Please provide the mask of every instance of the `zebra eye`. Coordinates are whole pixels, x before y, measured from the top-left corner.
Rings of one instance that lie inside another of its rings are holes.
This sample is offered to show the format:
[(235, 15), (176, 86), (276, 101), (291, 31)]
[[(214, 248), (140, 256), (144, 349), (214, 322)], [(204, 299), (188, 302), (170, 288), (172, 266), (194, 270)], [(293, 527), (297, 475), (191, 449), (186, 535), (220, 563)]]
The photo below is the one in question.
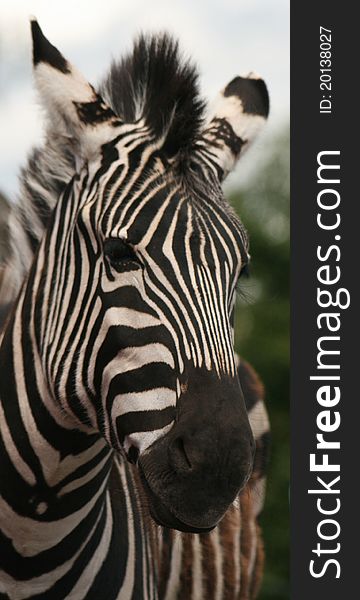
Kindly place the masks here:
[(141, 263), (133, 250), (127, 243), (120, 239), (116, 238), (109, 238), (103, 242), (104, 255), (105, 255), (109, 261), (112, 267), (119, 271), (135, 269), (141, 266)]

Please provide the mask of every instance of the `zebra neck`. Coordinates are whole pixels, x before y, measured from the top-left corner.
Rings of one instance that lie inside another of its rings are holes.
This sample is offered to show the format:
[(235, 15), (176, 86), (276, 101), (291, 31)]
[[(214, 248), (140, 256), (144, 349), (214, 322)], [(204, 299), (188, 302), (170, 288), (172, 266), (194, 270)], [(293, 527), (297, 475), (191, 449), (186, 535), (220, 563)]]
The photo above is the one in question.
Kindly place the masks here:
[(78, 539), (74, 543), (80, 546), (104, 509), (109, 476), (113, 459), (112, 452), (100, 435), (79, 430), (72, 421), (61, 412), (49, 394), (38, 364), (35, 345), (22, 318), (22, 296), (6, 328), (0, 348), (1, 375), (0, 380), (0, 556), (10, 556), (20, 569), (19, 556), (25, 559), (64, 542), (67, 537), (78, 531)]
[(48, 396), (42, 394), (41, 382), (37, 381), (35, 362), (30, 348), (19, 348), (25, 341), (17, 336), (17, 309), (7, 327), (0, 349), (1, 378), (0, 385), (0, 597), (23, 598), (27, 597), (76, 599), (81, 598), (118, 598), (157, 598), (156, 584), (157, 572), (156, 533), (153, 527), (146, 526), (136, 472), (120, 455), (114, 456), (100, 436), (86, 433), (74, 428), (69, 420), (58, 414)]

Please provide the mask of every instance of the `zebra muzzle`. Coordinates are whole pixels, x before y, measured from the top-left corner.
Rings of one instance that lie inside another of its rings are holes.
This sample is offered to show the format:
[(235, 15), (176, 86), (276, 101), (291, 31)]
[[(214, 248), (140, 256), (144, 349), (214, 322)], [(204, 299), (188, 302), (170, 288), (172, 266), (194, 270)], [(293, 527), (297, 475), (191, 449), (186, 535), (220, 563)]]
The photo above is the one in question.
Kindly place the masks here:
[(210, 531), (219, 522), (230, 505), (248, 480), (252, 470), (254, 451), (254, 442), (239, 383), (229, 378), (219, 383), (208, 374), (202, 374), (200, 385), (197, 372), (197, 387), (189, 385), (187, 391), (178, 401), (178, 417), (169, 432), (153, 443), (144, 454), (140, 454), (138, 463), (144, 487), (148, 495), (150, 510), (154, 519), (159, 523), (183, 531)]

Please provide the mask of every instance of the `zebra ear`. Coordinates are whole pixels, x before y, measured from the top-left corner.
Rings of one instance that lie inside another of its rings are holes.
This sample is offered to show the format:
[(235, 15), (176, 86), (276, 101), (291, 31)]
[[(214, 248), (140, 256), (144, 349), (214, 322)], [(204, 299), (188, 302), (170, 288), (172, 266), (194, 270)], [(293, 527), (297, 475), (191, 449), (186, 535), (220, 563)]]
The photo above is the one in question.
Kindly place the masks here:
[(210, 116), (201, 136), (200, 145), (211, 162), (215, 162), (219, 175), (220, 180), (224, 179), (229, 172), (233, 170), (236, 163), (253, 141), (265, 123), (269, 112), (269, 97), (265, 82), (255, 74), (251, 73), (245, 77), (236, 77), (221, 91), (210, 110)]
[(70, 64), (54, 46), (45, 38), (37, 21), (32, 18), (31, 25), (33, 44), (33, 55), (34, 75), (40, 99), (46, 110), (49, 122), (48, 130), (53, 135), (60, 135), (71, 139), (71, 145), (81, 152), (81, 157), (88, 159), (96, 152), (103, 143), (115, 137), (114, 127), (120, 125), (120, 121), (93, 88), (76, 68)]

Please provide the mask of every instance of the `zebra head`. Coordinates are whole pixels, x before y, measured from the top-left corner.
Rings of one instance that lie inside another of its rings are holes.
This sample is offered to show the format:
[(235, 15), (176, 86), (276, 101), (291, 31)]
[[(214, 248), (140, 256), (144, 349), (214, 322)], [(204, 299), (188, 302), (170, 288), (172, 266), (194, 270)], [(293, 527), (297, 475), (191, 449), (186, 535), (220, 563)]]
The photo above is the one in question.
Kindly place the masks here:
[[(193, 67), (181, 60), (177, 44), (167, 35), (138, 38), (132, 54), (113, 66), (99, 94), (43, 35), (36, 21), (32, 21), (34, 69), (37, 88), (48, 117), (47, 135), (74, 164), (73, 174), (59, 198), (38, 253), (33, 277), (36, 299), (37, 337), (49, 389), (55, 400), (83, 427), (100, 433), (113, 448), (138, 465), (154, 519), (161, 524), (186, 531), (205, 531), (214, 527), (250, 476), (254, 444), (235, 363), (233, 340), (233, 316), (237, 282), (248, 261), (248, 238), (243, 226), (223, 197), (221, 183), (264, 123), (268, 113), (268, 97), (265, 83), (254, 75), (234, 78), (221, 92), (207, 119), (203, 118), (204, 106), (198, 96), (197, 75)], [(53, 156), (49, 156), (49, 171), (56, 172)]]

